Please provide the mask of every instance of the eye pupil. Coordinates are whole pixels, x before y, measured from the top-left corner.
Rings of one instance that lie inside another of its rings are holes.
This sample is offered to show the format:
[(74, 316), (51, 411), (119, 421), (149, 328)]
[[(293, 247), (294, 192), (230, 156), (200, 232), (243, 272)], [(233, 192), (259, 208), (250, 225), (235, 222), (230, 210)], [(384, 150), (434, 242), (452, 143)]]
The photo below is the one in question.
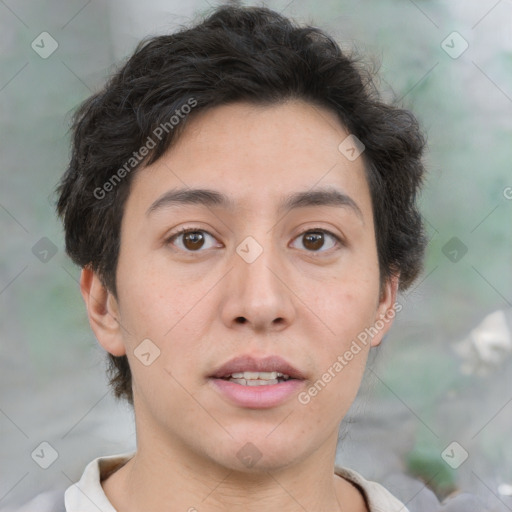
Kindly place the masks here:
[(193, 232), (188, 232), (183, 235), (184, 243), (185, 247), (190, 250), (201, 248), (204, 243), (204, 237), (202, 233), (197, 231)]
[(312, 250), (316, 250), (321, 248), (324, 242), (323, 238), (324, 234), (321, 232), (310, 232), (305, 235), (305, 247)]

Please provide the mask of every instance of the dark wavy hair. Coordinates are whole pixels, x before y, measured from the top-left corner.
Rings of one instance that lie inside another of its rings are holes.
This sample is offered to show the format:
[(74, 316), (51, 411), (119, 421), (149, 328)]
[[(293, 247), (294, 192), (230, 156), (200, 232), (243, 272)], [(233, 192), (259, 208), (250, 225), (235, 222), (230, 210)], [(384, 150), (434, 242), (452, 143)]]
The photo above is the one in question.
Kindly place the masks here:
[[(415, 201), (425, 172), (421, 157), (426, 143), (415, 117), (407, 110), (384, 103), (380, 98), (371, 72), (365, 71), (358, 58), (344, 53), (331, 37), (318, 28), (309, 25), (301, 26), (268, 8), (221, 5), (193, 27), (180, 27), (179, 32), (149, 38), (140, 42), (133, 54), (108, 81), (103, 89), (83, 102), (74, 114), (72, 126), (72, 151), (69, 165), (56, 189), (59, 195), (56, 210), (64, 225), (66, 252), (77, 265), (92, 268), (109, 291), (117, 297), (115, 276), (120, 246), (120, 229), (124, 205), (129, 193), (131, 180), (137, 169), (157, 161), (176, 139), (191, 118), (201, 111), (236, 101), (243, 101), (258, 105), (274, 105), (290, 99), (301, 99), (334, 112), (344, 127), (365, 145), (364, 162), (372, 200), (381, 282), (394, 275), (400, 275), (400, 290), (407, 289), (420, 272), (426, 243), (422, 220)], [(126, 356), (118, 357), (108, 354), (110, 383), (117, 398), (125, 397), (133, 406), (131, 373)], [(195, 107), (176, 126), (169, 130), (169, 119), (189, 106), (192, 97)], [(160, 134), (158, 127), (166, 124), (168, 129)], [(138, 151), (145, 146), (147, 151), (143, 158)], [(147, 149), (149, 137), (155, 146)], [(115, 173), (120, 179), (113, 183)]]

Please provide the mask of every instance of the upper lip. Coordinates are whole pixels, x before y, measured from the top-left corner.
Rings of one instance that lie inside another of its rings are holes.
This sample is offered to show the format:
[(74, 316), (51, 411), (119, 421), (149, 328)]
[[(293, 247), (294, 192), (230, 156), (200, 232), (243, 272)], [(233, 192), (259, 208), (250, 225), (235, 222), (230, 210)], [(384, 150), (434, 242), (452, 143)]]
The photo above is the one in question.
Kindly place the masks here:
[(258, 358), (248, 355), (243, 355), (234, 358), (225, 363), (213, 372), (211, 378), (224, 378), (234, 373), (238, 373), (246, 371), (259, 372), (279, 372), (292, 378), (304, 380), (304, 377), (301, 372), (280, 356), (273, 355), (262, 358)]

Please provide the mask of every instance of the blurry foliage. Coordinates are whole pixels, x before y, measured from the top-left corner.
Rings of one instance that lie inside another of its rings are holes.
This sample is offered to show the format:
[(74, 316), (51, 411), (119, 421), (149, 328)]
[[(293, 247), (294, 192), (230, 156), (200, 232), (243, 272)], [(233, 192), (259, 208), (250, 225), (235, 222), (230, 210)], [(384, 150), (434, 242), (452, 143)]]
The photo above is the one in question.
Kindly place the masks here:
[(434, 491), (440, 501), (456, 490), (456, 482), (455, 471), (451, 469), (439, 456), (438, 450), (416, 449), (408, 454), (406, 461), (407, 470), (410, 475), (424, 482), (428, 487)]

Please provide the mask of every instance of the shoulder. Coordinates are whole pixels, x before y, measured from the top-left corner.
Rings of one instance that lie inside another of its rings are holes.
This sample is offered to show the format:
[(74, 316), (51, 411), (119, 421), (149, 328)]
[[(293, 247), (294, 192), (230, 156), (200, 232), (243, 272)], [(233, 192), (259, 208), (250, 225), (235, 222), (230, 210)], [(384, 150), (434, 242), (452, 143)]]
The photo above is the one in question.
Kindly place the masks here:
[(335, 470), (336, 474), (348, 480), (360, 488), (366, 497), (369, 505), (370, 512), (409, 512), (405, 505), (396, 498), (385, 488), (380, 484), (366, 479), (354, 470), (336, 465)]
[(100, 510), (103, 512), (116, 512), (103, 490), (101, 483), (108, 475), (118, 469), (134, 456), (133, 452), (109, 456), (99, 457), (91, 461), (86, 467), (79, 481), (68, 488), (65, 492), (64, 499), (66, 512), (96, 512)]

